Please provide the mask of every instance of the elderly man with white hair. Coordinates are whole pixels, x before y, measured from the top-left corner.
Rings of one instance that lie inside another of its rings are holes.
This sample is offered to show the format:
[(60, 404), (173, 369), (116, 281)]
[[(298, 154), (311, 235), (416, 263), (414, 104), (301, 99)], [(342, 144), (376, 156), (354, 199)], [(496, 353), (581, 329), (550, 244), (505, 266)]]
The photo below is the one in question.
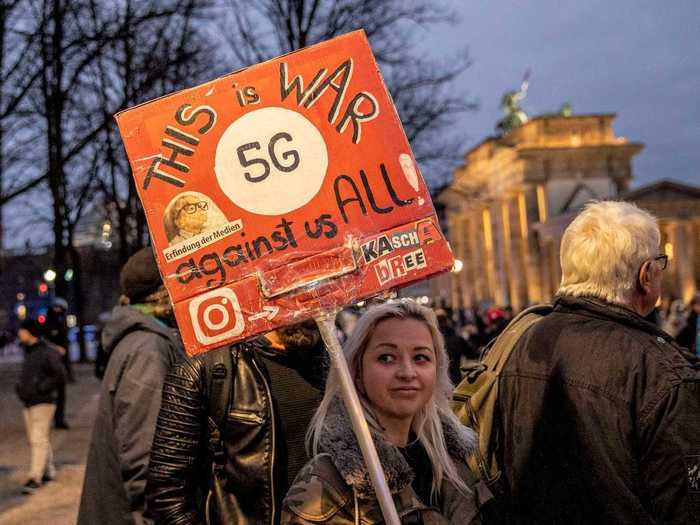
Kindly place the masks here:
[(512, 516), (517, 523), (700, 523), (700, 361), (676, 345), (670, 336), (645, 320), (658, 300), (667, 257), (659, 252), (660, 236), (656, 220), (645, 211), (625, 202), (599, 202), (588, 205), (567, 228), (561, 242), (562, 281), (551, 313), (532, 326), (519, 340), (502, 375), (499, 397), (502, 432), (502, 460)]

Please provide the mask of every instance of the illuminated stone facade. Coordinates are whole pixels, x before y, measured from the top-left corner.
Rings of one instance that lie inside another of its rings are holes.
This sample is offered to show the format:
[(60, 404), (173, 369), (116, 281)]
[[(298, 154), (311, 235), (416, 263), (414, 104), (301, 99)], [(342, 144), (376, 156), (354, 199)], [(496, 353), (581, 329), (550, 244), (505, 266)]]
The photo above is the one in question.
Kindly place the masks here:
[(457, 258), (463, 261), (462, 271), (442, 279), (442, 289), (449, 289), (447, 301), (452, 307), (472, 306), (482, 302), (510, 305), (517, 311), (529, 304), (550, 300), (556, 291), (560, 279), (559, 248), (561, 234), (578, 209), (590, 199), (614, 198), (626, 192), (632, 179), (631, 160), (644, 146), (615, 136), (612, 127), (615, 114), (596, 115), (548, 116), (536, 117), (501, 137), (489, 137), (466, 153), (463, 165), (455, 170), (453, 182), (439, 197), (439, 202), (445, 206), (451, 244)]
[(632, 202), (654, 214), (659, 220), (662, 250), (669, 256), (669, 264), (665, 272), (662, 287), (664, 294), (674, 298), (679, 298), (688, 303), (697, 289), (700, 279), (700, 187), (680, 183), (668, 180), (663, 180), (656, 183), (641, 187), (622, 195), (625, 200)]

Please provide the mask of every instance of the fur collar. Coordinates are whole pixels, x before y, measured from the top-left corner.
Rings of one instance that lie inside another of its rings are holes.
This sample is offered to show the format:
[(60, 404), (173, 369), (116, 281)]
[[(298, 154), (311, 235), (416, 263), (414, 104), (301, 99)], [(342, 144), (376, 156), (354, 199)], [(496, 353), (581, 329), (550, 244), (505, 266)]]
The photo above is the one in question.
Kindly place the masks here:
[[(329, 408), (325, 421), (324, 430), (319, 443), (320, 452), (329, 453), (334, 464), (346, 483), (354, 488), (360, 498), (367, 499), (376, 497), (358, 442), (352, 429), (351, 421), (341, 401), (337, 398)], [(399, 449), (377, 434), (371, 431), (373, 440), (391, 492), (396, 494), (413, 482), (414, 473)], [(478, 446), (476, 432), (446, 418), (441, 419), (448, 452), (455, 462), (464, 461)]]

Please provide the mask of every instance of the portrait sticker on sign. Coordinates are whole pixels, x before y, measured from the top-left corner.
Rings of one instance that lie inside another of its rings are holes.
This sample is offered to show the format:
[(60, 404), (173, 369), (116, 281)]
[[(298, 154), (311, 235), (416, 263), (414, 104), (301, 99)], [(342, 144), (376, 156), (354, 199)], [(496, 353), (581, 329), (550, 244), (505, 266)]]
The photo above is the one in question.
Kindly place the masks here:
[(158, 264), (171, 297), (186, 349), (191, 355), (312, 317), (376, 294), (451, 269), (454, 260), (441, 230), (429, 195), (363, 31), (356, 31), (123, 111), (116, 116), (146, 216)]

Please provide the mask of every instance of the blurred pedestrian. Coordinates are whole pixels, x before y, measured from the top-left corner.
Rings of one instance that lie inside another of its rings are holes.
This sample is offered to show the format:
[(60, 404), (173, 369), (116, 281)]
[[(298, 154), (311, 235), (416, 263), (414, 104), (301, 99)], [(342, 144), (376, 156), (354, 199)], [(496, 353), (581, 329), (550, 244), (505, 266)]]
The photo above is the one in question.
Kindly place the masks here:
[(58, 347), (61, 353), (62, 361), (67, 373), (67, 381), (59, 388), (54, 419), (54, 428), (59, 429), (68, 429), (69, 427), (65, 420), (66, 406), (66, 383), (74, 381), (69, 350), (69, 345), (67, 319), (68, 304), (66, 300), (60, 297), (53, 298), (51, 307), (48, 313), (45, 328), (46, 339)]
[(105, 327), (110, 321), (112, 316), (111, 312), (104, 312), (99, 314), (96, 326), (95, 336), (97, 345), (94, 367), (94, 373), (97, 378), (101, 380), (104, 376), (108, 364), (109, 354), (105, 349), (102, 340), (102, 335)]
[(472, 344), (459, 335), (454, 328), (454, 323), (448, 315), (447, 311), (443, 309), (439, 309), (435, 311), (440, 331), (444, 338), (444, 345), (447, 353), (449, 365), (448, 368), (448, 375), (453, 384), (455, 385), (461, 381), (461, 373), (460, 369), (463, 356), (472, 354)]
[(151, 247), (146, 247), (134, 254), (123, 267), (119, 278), (123, 294), (120, 305), (114, 308), (112, 318), (103, 329), (102, 340), (105, 349), (110, 355), (104, 375), (98, 408), (89, 449), (78, 518), (79, 525), (139, 525), (153, 522), (145, 512), (145, 487), (147, 470), (165, 376), (174, 363), (183, 358), (184, 354), (168, 294), (164, 287)]
[(485, 344), (498, 337), (505, 328), (512, 317), (512, 309), (508, 310), (500, 307), (493, 306), (487, 310), (486, 315)]
[(689, 313), (684, 325), (679, 332), (676, 340), (678, 344), (690, 350), (700, 357), (700, 293), (696, 293), (690, 303), (689, 308)]
[(167, 377), (149, 468), (147, 492), (148, 506), (157, 523), (207, 523), (213, 525), (233, 523), (260, 524), (278, 523), (281, 502), (289, 483), (305, 462), (304, 433), (320, 399), (325, 371), (325, 350), (315, 324), (311, 322), (277, 330), (254, 339), (197, 355), (178, 364)]
[(700, 468), (700, 360), (677, 346), (669, 335), (644, 319), (658, 301), (667, 256), (659, 252), (660, 234), (655, 218), (628, 202), (597, 202), (588, 205), (565, 230), (561, 243), (562, 280), (552, 311), (521, 336), (501, 376), (499, 399), (502, 426), (501, 455), (513, 513), (518, 523), (697, 523), (700, 504), (699, 476)]
[(686, 325), (686, 321), (689, 313), (686, 309), (685, 305), (681, 299), (671, 297), (665, 302), (662, 301), (661, 307), (659, 310), (659, 315), (661, 324), (661, 328), (674, 338), (678, 336), (680, 332)]
[[(360, 319), (343, 348), (374, 443), (402, 524), (461, 524), (480, 523), (481, 506), (490, 498), (490, 493), (470, 472), (464, 460), (476, 445), (476, 433), (462, 425), (451, 412), (448, 402), (452, 389), (448, 374), (448, 360), (434, 311), (411, 301), (404, 300), (370, 308)], [(333, 369), (328, 379), (324, 397), (309, 428), (309, 447), (315, 455), (299, 474), (284, 500), (281, 524), (286, 525), (383, 523), (379, 503), (346, 409), (340, 397), (340, 381)]]
[(23, 493), (31, 494), (43, 484), (54, 479), (56, 474), (50, 438), (51, 425), (56, 408), (57, 391), (65, 383), (66, 375), (58, 350), (42, 338), (42, 326), (36, 321), (32, 319), (23, 321), (18, 331), (18, 339), (24, 350), (24, 358), (19, 382), (16, 386), (17, 394), (24, 405), (23, 414), (31, 451), (31, 460), (28, 478), (23, 487)]

